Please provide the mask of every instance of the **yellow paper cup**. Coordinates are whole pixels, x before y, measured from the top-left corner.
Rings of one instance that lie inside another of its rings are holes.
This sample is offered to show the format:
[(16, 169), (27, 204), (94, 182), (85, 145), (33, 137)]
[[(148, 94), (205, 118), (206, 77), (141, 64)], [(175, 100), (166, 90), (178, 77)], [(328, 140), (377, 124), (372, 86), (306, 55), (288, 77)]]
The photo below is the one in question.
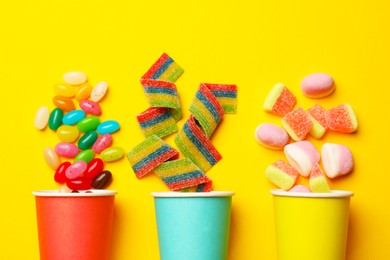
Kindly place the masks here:
[(335, 190), (329, 193), (313, 193), (289, 192), (282, 190), (270, 190), (273, 196), (276, 231), (276, 239), (278, 259), (281, 260), (344, 260), (345, 256), (348, 230), (350, 199), (353, 194), (351, 191), (343, 191)]

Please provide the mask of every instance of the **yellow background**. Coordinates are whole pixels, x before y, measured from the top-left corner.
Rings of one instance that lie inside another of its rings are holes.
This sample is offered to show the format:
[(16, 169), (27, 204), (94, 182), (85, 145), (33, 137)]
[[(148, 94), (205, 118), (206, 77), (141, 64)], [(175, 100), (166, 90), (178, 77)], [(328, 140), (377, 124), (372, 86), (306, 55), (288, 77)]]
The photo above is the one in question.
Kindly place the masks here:
[[(188, 108), (200, 82), (238, 84), (238, 114), (226, 115), (211, 140), (224, 158), (206, 174), (214, 181), (215, 190), (232, 190), (236, 192), (233, 202), (229, 259), (276, 259), (272, 198), (268, 191), (273, 187), (264, 176), (265, 167), (274, 161), (285, 158), (283, 152), (267, 150), (256, 143), (253, 134), (257, 125), (263, 122), (272, 122), (280, 125), (280, 118), (265, 113), (262, 109), (264, 98), (275, 83), (282, 82), (296, 94), (299, 105), (307, 109), (318, 102), (326, 108), (345, 103), (352, 104), (360, 123), (358, 132), (350, 135), (329, 133), (321, 140), (312, 140), (319, 149), (324, 142), (342, 143), (349, 146), (354, 156), (356, 168), (351, 175), (331, 182), (331, 188), (351, 190), (356, 193), (352, 199), (347, 260), (387, 259), (389, 254), (390, 215), (388, 209), (388, 188), (390, 177), (388, 168), (389, 122), (389, 6), (388, 1), (348, 1), (330, 0), (280, 1), (115, 1), (2, 1), (0, 5), (1, 161), (1, 186), (2, 194), (0, 259), (39, 259), (34, 199), (30, 191), (40, 189), (57, 189), (58, 185), (53, 180), (53, 172), (44, 162), (43, 149), (59, 141), (51, 130), (38, 131), (32, 126), (36, 110), (44, 104), (52, 109), (53, 84), (61, 82), (63, 73), (78, 70), (86, 72), (92, 84), (102, 80), (109, 82), (109, 94), (101, 103), (103, 111), (102, 119), (117, 119), (121, 124), (121, 130), (113, 135), (115, 145), (121, 146), (127, 151), (144, 139), (134, 116), (149, 107), (138, 79), (164, 51), (186, 70), (176, 83), (185, 116), (177, 123), (180, 128), (189, 115)], [(105, 165), (114, 174), (114, 181), (110, 187), (119, 191), (117, 195), (112, 259), (158, 259), (158, 248), (152, 191), (167, 191), (166, 187), (154, 174), (138, 181), (126, 159)], [(337, 89), (332, 96), (319, 100), (306, 99), (299, 90), (299, 82), (305, 75), (318, 71), (329, 73), (336, 81)], [(175, 147), (173, 135), (165, 140)]]

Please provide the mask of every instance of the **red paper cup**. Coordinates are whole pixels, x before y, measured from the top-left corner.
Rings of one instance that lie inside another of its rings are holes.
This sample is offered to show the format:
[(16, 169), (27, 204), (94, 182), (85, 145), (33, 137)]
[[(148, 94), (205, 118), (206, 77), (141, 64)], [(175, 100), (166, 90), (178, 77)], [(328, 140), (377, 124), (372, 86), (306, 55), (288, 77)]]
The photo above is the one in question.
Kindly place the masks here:
[(45, 191), (36, 191), (32, 193), (35, 195), (40, 254), (40, 260), (67, 260), (71, 259), (78, 260), (108, 260), (110, 256), (111, 237), (115, 195), (118, 192), (109, 190), (92, 190), (90, 193), (83, 191), (79, 193), (62, 193), (52, 190)]

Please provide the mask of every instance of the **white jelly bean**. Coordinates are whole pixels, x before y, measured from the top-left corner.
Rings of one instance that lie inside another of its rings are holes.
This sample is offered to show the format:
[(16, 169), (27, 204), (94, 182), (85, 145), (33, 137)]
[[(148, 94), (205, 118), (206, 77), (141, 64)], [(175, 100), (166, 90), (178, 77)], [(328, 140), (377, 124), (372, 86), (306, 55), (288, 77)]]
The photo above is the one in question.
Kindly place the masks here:
[(104, 97), (106, 93), (108, 88), (108, 84), (106, 82), (102, 81), (102, 82), (97, 83), (95, 87), (92, 89), (90, 97), (93, 102), (98, 102)]
[(40, 130), (45, 128), (48, 122), (48, 121), (50, 114), (49, 110), (46, 106), (42, 106), (37, 110), (34, 121), (34, 124), (37, 129), (41, 129)]
[(87, 81), (87, 77), (85, 73), (76, 71), (72, 72), (69, 72), (64, 74), (63, 78), (66, 83), (70, 85), (79, 85), (84, 83)]

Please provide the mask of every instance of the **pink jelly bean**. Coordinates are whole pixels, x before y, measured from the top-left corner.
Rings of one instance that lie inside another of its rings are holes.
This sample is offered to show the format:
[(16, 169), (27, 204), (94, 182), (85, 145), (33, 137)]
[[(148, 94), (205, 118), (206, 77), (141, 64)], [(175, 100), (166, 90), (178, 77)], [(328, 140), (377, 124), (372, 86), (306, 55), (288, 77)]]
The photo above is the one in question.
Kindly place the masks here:
[(110, 134), (104, 134), (100, 135), (93, 145), (92, 148), (92, 150), (96, 153), (100, 153), (104, 150), (111, 145), (112, 141), (112, 138)]
[(79, 106), (80, 104), (80, 108), (87, 113), (94, 115), (100, 115), (102, 111), (101, 110), (100, 105), (95, 102), (88, 100), (81, 100)]
[(85, 161), (79, 160), (81, 161), (77, 161), (68, 167), (65, 172), (65, 176), (70, 180), (74, 179), (81, 176), (86, 171), (87, 167), (87, 163)]
[(55, 146), (55, 150), (58, 155), (68, 158), (74, 158), (80, 151), (78, 147), (75, 144), (66, 142), (60, 142)]

